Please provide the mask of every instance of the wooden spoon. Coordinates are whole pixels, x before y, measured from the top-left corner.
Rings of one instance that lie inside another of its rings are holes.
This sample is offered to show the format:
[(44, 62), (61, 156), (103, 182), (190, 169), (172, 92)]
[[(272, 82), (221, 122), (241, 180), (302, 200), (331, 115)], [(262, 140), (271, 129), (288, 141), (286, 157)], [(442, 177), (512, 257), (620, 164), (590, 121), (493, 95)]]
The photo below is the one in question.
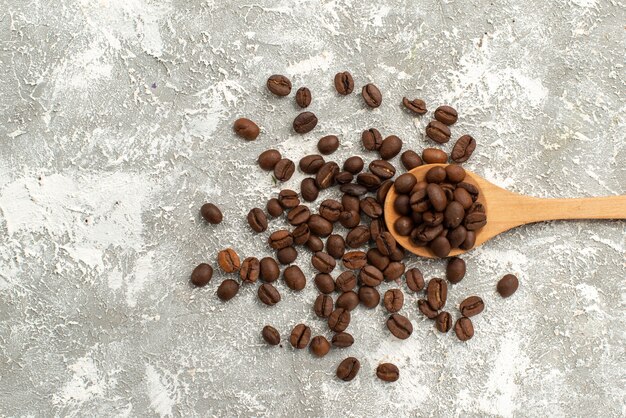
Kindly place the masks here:
[[(478, 200), (485, 208), (487, 219), (486, 225), (476, 232), (475, 247), (503, 232), (518, 226), (541, 221), (575, 219), (626, 219), (626, 195), (601, 197), (565, 199), (548, 199), (525, 196), (505, 190), (487, 181), (476, 174), (466, 170), (466, 176), (464, 181), (477, 186), (480, 191)], [(408, 237), (397, 234), (394, 227), (394, 223), (401, 215), (395, 211), (393, 204), (397, 196), (393, 186), (387, 194), (384, 207), (385, 219), (387, 227), (398, 243), (407, 250), (417, 255), (430, 258), (436, 258), (429, 248), (415, 246)], [(424, 180), (427, 171), (435, 166), (447, 167), (447, 164), (431, 164), (418, 167), (410, 171), (419, 181)], [(467, 250), (456, 248), (450, 252), (449, 257), (465, 253)]]

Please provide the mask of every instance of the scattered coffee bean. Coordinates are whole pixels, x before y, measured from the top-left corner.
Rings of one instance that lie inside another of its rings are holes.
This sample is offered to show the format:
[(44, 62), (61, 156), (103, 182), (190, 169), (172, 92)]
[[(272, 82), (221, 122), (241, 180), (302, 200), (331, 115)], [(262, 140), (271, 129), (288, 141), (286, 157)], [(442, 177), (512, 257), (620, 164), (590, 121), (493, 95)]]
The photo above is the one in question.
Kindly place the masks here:
[(386, 382), (396, 382), (399, 378), (399, 371), (398, 367), (393, 364), (389, 363), (382, 363), (377, 367), (376, 372), (377, 377), (382, 380)]
[(439, 278), (434, 278), (429, 281), (427, 288), (427, 299), (430, 306), (433, 310), (438, 310), (442, 308), (445, 304), (447, 299), (447, 286), (446, 282)]
[(250, 210), (247, 216), (248, 223), (252, 229), (258, 233), (265, 231), (268, 227), (268, 223), (267, 218), (264, 212), (259, 208), (254, 208)]
[(260, 301), (266, 305), (272, 306), (280, 302), (281, 298), (280, 294), (276, 288), (272, 284), (264, 283), (258, 288), (257, 295)]
[(350, 231), (346, 236), (346, 244), (351, 248), (357, 248), (367, 243), (370, 239), (370, 232), (368, 227), (364, 225), (359, 225)]
[(306, 243), (307, 248), (311, 251), (313, 252), (322, 251), (324, 246), (323, 242), (320, 238), (316, 236), (311, 234), (308, 239)]
[(327, 339), (323, 336), (315, 336), (311, 341), (309, 347), (311, 353), (318, 357), (322, 357), (326, 355), (330, 350), (330, 344)]
[(402, 308), (404, 301), (404, 296), (402, 292), (398, 289), (391, 289), (386, 291), (384, 295), (383, 302), (385, 307), (389, 313), (394, 313), (398, 312)]
[(315, 253), (312, 257), (311, 262), (314, 267), (320, 272), (325, 273), (330, 273), (335, 267), (336, 263), (334, 258), (330, 255), (326, 253), (320, 251)]
[(320, 215), (325, 219), (330, 222), (336, 222), (340, 217), (343, 207), (341, 203), (336, 200), (332, 199), (325, 199), (320, 205), (318, 210)]
[(360, 363), (356, 358), (352, 357), (348, 357), (341, 362), (337, 368), (336, 373), (338, 378), (344, 381), (350, 381), (354, 379), (358, 372), (360, 368)]
[(292, 176), (295, 170), (295, 166), (293, 162), (289, 159), (283, 158), (275, 164), (274, 171), (274, 177), (278, 180), (283, 182), (289, 180)]
[(351, 291), (356, 287), (357, 281), (356, 275), (351, 271), (345, 271), (338, 276), (335, 282), (335, 290), (342, 292), (347, 292)]
[(293, 347), (297, 349), (304, 349), (309, 343), (311, 335), (311, 331), (309, 327), (304, 324), (297, 324), (293, 329), (290, 335), (290, 342)]
[(382, 159), (387, 160), (391, 159), (400, 153), (403, 144), (402, 140), (398, 137), (394, 135), (390, 135), (382, 141), (381, 147), (379, 149), (379, 154)]
[(339, 348), (346, 348), (352, 346), (354, 342), (354, 339), (351, 334), (344, 332), (339, 332), (341, 333), (336, 333), (332, 338), (332, 345)]
[(399, 314), (393, 313), (389, 318), (386, 323), (387, 327), (392, 334), (396, 337), (400, 339), (407, 339), (411, 335), (413, 331), (413, 327), (409, 319)]
[(386, 197), (389, 191), (394, 184), (394, 181), (390, 180), (386, 180), (381, 183), (381, 184), (376, 193), (376, 200), (382, 205), (383, 205), (386, 199)]
[(408, 151), (403, 152), (401, 156), (401, 161), (405, 169), (409, 171), (419, 166), (423, 165), (422, 159), (415, 151), (411, 150), (406, 150)]
[(448, 262), (446, 270), (446, 277), (449, 282), (455, 284), (460, 282), (464, 278), (466, 271), (466, 264), (464, 260), (457, 257), (452, 257)]
[(242, 263), (239, 272), (242, 282), (247, 283), (254, 283), (258, 280), (260, 273), (260, 264), (259, 260), (255, 257), (247, 257)]
[(297, 90), (296, 95), (296, 97), (295, 95), (297, 105), (301, 108), (305, 108), (309, 106), (312, 100), (311, 90), (306, 87), (302, 87)]
[(333, 301), (332, 297), (326, 294), (320, 294), (316, 299), (314, 305), (314, 311), (317, 316), (321, 318), (328, 318), (333, 310)]
[(349, 72), (345, 71), (346, 72), (341, 72), (336, 74), (334, 78), (334, 84), (336, 89), (339, 94), (343, 95), (347, 95), (353, 92), (354, 88), (354, 81), (352, 76)]
[(299, 162), (299, 167), (304, 173), (309, 174), (316, 174), (323, 165), (324, 165), (325, 161), (323, 157), (319, 155), (313, 154), (315, 155), (308, 155), (302, 158)]
[(474, 334), (474, 330), (473, 325), (470, 319), (466, 317), (460, 317), (456, 322), (454, 328), (456, 334), (459, 340), (466, 341), (472, 338)]
[(341, 294), (338, 298), (335, 304), (336, 308), (342, 308), (351, 311), (357, 307), (359, 303), (359, 298), (357, 294), (353, 291), (348, 291)]
[(279, 151), (275, 149), (269, 149), (260, 154), (257, 161), (260, 167), (264, 170), (268, 171), (273, 170), (275, 166), (282, 158), (282, 157)]
[(314, 129), (317, 124), (318, 120), (315, 114), (308, 112), (303, 112), (296, 116), (293, 122), (293, 127), (294, 131), (300, 134), (307, 133)]
[(311, 178), (306, 178), (302, 180), (300, 189), (302, 198), (307, 202), (311, 202), (316, 200), (319, 194), (319, 190), (316, 184), (315, 179)]
[(293, 236), (289, 231), (285, 230), (279, 230), (274, 232), (269, 236), (268, 240), (269, 246), (276, 250), (278, 250), (293, 245)]
[(302, 245), (306, 244), (309, 240), (311, 235), (310, 230), (307, 223), (303, 223), (297, 227), (292, 231), (292, 235), (294, 240), (294, 245)]
[(419, 99), (410, 100), (406, 97), (403, 97), (402, 102), (405, 108), (419, 115), (424, 115), (427, 111), (426, 104), (423, 100)]
[(317, 147), (320, 153), (326, 155), (331, 154), (337, 150), (339, 146), (339, 140), (337, 136), (333, 135), (328, 135), (321, 138), (318, 142)]
[(362, 251), (354, 251), (350, 252), (346, 252), (342, 258), (343, 266), (348, 269), (355, 270), (362, 268), (366, 265), (367, 261), (366, 253)]
[(319, 189), (326, 189), (334, 185), (335, 181), (335, 178), (339, 171), (338, 165), (334, 162), (327, 162), (320, 168), (316, 175), (316, 184)]
[(445, 105), (437, 108), (434, 113), (434, 116), (436, 120), (446, 125), (452, 125), (457, 121), (458, 117), (457, 111), (453, 108), (449, 106)]
[(297, 266), (291, 265), (284, 270), (283, 274), (283, 278), (288, 287), (293, 290), (298, 291), (303, 290), (306, 284), (306, 279), (301, 269)]
[(381, 179), (386, 180), (391, 178), (395, 175), (396, 171), (395, 167), (390, 163), (384, 160), (373, 160), (369, 165), (369, 170)]
[(445, 143), (449, 141), (451, 134), (450, 129), (444, 124), (436, 120), (433, 120), (427, 125), (426, 130), (426, 135), (430, 138), (436, 142), (441, 143)]
[(375, 199), (371, 197), (367, 197), (360, 201), (360, 208), (366, 215), (372, 219), (376, 219), (383, 215), (383, 209), (380, 203)]
[(259, 275), (262, 280), (266, 282), (273, 282), (277, 280), (280, 274), (280, 270), (277, 262), (273, 258), (269, 257), (266, 257), (260, 260), (260, 271)]
[(341, 235), (335, 234), (331, 234), (328, 238), (326, 242), (326, 250), (329, 255), (336, 259), (340, 259), (344, 255), (345, 251), (345, 247), (346, 245), (344, 239)]
[[(357, 175), (357, 183), (366, 189), (358, 190), (361, 192), (359, 195), (365, 194), (366, 190), (367, 189), (371, 190), (375, 190), (379, 188), (382, 182), (379, 177), (372, 173), (361, 173)], [(341, 191), (348, 193), (349, 191), (346, 186), (357, 186), (355, 185), (343, 185)]]
[(341, 203), (343, 210), (344, 211), (354, 211), (358, 212), (360, 209), (360, 201), (358, 197), (347, 194), (342, 195)]
[(362, 90), (362, 96), (365, 103), (368, 107), (372, 108), (376, 108), (380, 106), (382, 102), (382, 95), (379, 89), (373, 84), (369, 83), (364, 86)]
[(311, 233), (320, 237), (326, 237), (333, 232), (333, 224), (321, 216), (316, 214), (310, 216), (308, 223)]
[(345, 160), (344, 164), (343, 165), (343, 170), (344, 170), (353, 174), (357, 174), (362, 171), (362, 170), (364, 166), (364, 162), (362, 158), (358, 156), (352, 156)]
[(405, 270), (405, 266), (402, 262), (392, 261), (388, 265), (383, 272), (383, 276), (385, 281), (390, 281), (398, 279), (404, 274)]
[(450, 314), (450, 313), (443, 311), (438, 314), (435, 320), (435, 325), (438, 331), (442, 332), (443, 333), (447, 333), (452, 327), (452, 318)]
[(239, 284), (235, 280), (231, 279), (225, 279), (219, 286), (216, 292), (217, 296), (223, 301), (227, 301), (233, 298), (238, 292), (239, 288)]
[(274, 327), (267, 325), (263, 328), (262, 333), (262, 337), (269, 345), (273, 345), (274, 346), (279, 344), (280, 342), (280, 334)]
[(288, 265), (292, 263), (297, 259), (298, 253), (296, 249), (292, 246), (288, 246), (277, 251), (276, 256), (277, 260), (283, 265)]
[(267, 87), (269, 91), (278, 96), (287, 96), (291, 91), (292, 86), (291, 82), (288, 78), (283, 75), (278, 75), (276, 74), (269, 77), (267, 81)]
[(448, 156), (446, 152), (442, 150), (434, 148), (427, 148), (422, 151), (422, 159), (425, 163), (430, 164), (435, 164), (446, 163), (448, 160)]
[(239, 257), (235, 251), (231, 248), (226, 248), (228, 249), (223, 250), (218, 253), (218, 263), (220, 267), (223, 271), (227, 273), (231, 273), (239, 270), (240, 266), (240, 261)]
[(237, 135), (249, 141), (254, 140), (259, 136), (260, 130), (257, 124), (250, 120), (246, 118), (239, 118), (234, 123), (234, 130)]
[(196, 286), (202, 287), (209, 283), (212, 277), (213, 273), (213, 269), (210, 265), (205, 263), (201, 263), (192, 271), (191, 278), (191, 283)]
[(375, 267), (370, 265), (367, 265), (361, 269), (359, 273), (359, 280), (362, 285), (373, 287), (380, 285), (384, 278), (383, 274), (380, 270)]
[(351, 173), (346, 171), (341, 171), (336, 175), (335, 179), (338, 184), (346, 184), (351, 183), (355, 176)]
[(266, 208), (269, 214), (273, 217), (277, 217), (282, 215), (283, 213), (283, 209), (279, 201), (275, 198), (270, 198), (267, 203)]
[(319, 291), (324, 294), (328, 294), (332, 293), (335, 289), (335, 282), (332, 277), (328, 274), (324, 273), (318, 273), (315, 277), (314, 282)]
[[(289, 213), (287, 219), (290, 224), (294, 226), (297, 226), (304, 223), (308, 221), (311, 215), (310, 211), (308, 207), (303, 205), (298, 205), (292, 209)], [(299, 204), (299, 199), (297, 201)], [(297, 200), (297, 193), (296, 198)]]
[(349, 229), (354, 228), (360, 223), (360, 214), (355, 211), (345, 211), (341, 213), (339, 221), (342, 226)]
[(388, 256), (395, 250), (397, 244), (395, 239), (391, 233), (387, 232), (383, 232), (376, 240), (376, 244), (378, 249), (383, 255)]
[(508, 297), (515, 293), (519, 286), (519, 282), (516, 276), (512, 274), (507, 274), (501, 278), (497, 285), (497, 290), (500, 295), (504, 298)]
[(212, 224), (218, 224), (222, 222), (223, 216), (221, 210), (215, 205), (211, 203), (206, 203), (202, 205), (200, 212), (203, 218), (208, 222)]
[(367, 308), (372, 309), (376, 307), (380, 302), (380, 295), (377, 289), (373, 287), (367, 286), (361, 286), (358, 292), (360, 303)]
[(371, 248), (367, 253), (367, 259), (369, 263), (381, 271), (384, 271), (391, 262), (389, 257), (385, 256), (376, 248)]
[(484, 310), (484, 302), (480, 297), (476, 296), (470, 296), (463, 301), (460, 305), (459, 309), (462, 315), (466, 317), (471, 317), (476, 315), (480, 313)]
[(438, 314), (437, 310), (432, 309), (432, 308), (428, 302), (424, 299), (420, 299), (417, 303), (418, 304), (418, 308), (422, 314), (424, 314), (427, 318), (431, 319), (435, 319), (436, 318)]
[(300, 203), (297, 192), (290, 189), (284, 189), (279, 192), (278, 200), (281, 205), (284, 209), (292, 209), (299, 205)]
[(470, 158), (476, 147), (476, 142), (474, 138), (469, 135), (463, 135), (458, 139), (453, 148), (451, 155), (452, 160), (457, 163), (461, 163), (466, 161)]
[(350, 312), (343, 308), (336, 308), (330, 315), (328, 319), (328, 325), (331, 330), (335, 332), (341, 332), (345, 330), (348, 326), (350, 322)]
[(371, 151), (379, 150), (382, 144), (383, 139), (382, 136), (378, 130), (374, 128), (369, 129), (362, 132), (361, 137), (362, 143), (365, 149)]

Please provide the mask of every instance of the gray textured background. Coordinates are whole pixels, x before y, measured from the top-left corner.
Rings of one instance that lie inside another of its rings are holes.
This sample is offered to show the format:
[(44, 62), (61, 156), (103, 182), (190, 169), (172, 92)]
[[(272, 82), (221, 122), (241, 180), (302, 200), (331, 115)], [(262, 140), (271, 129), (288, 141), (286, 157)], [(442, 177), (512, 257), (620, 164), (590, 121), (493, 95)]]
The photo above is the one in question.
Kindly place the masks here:
[[(191, 268), (201, 261), (215, 262), (216, 251), (231, 245), (243, 256), (267, 256), (266, 234), (254, 235), (244, 222), (246, 212), (277, 193), (271, 177), (255, 165), (256, 155), (272, 146), (294, 159), (313, 151), (321, 134), (336, 133), (343, 143), (333, 158), (338, 161), (360, 151), (359, 132), (370, 125), (403, 138), (407, 150), (431, 145), (422, 135), (429, 117), (414, 119), (398, 107), (402, 95), (424, 98), (432, 111), (438, 104), (453, 104), (461, 115), (452, 136), (471, 133), (480, 145), (466, 167), (509, 189), (536, 196), (571, 197), (626, 193), (625, 101), (624, 96), (625, 9), (622, 1), (379, 1), (377, 6), (354, 0), (320, 1), (199, 1), (95, 0), (32, 2), (2, 1), (0, 11), (0, 236), (0, 416), (44, 416), (321, 415), (332, 416), (624, 416), (626, 412), (626, 311), (625, 222), (555, 222), (520, 228), (503, 235), (467, 255), (468, 275), (450, 294), (449, 309), (470, 294), (482, 295), (488, 307), (475, 321), (476, 337), (464, 345), (451, 335), (441, 335), (416, 311), (416, 295), (408, 295), (404, 311), (416, 328), (409, 341), (394, 340), (384, 328), (384, 309), (355, 311), (350, 329), (358, 342), (352, 347), (315, 360), (305, 351), (265, 347), (258, 333), (269, 322), (286, 335), (296, 322), (307, 321), (315, 332), (329, 336), (324, 323), (314, 318), (309, 306), (316, 296), (312, 284), (296, 295), (279, 282), (284, 301), (272, 309), (258, 304), (255, 286), (245, 286), (233, 301), (221, 304), (214, 292), (225, 275), (217, 271), (208, 287), (196, 290), (187, 283)], [(292, 98), (275, 99), (263, 87), (268, 74), (286, 73), (296, 86), (310, 86), (320, 123), (312, 133), (295, 137), (289, 128), (296, 111)], [(331, 86), (334, 72), (349, 69), (358, 86), (374, 81), (385, 94), (382, 108), (367, 111), (357, 95), (338, 97)], [(231, 122), (244, 114), (258, 121), (263, 131), (256, 143), (234, 137)], [(362, 370), (352, 383), (333, 378), (336, 364), (348, 354), (361, 358)], [(496, 280), (508, 271), (519, 275), (522, 287), (514, 297), (503, 301), (494, 291)], [(221, 205), (226, 221), (212, 227), (199, 220), (198, 209), (205, 200)], [(397, 383), (385, 385), (373, 376), (380, 361), (392, 361), (402, 369)], [(411, 258), (407, 265), (420, 267), (428, 278), (442, 275), (444, 264)], [(297, 188), (302, 177), (299, 172), (285, 186)], [(307, 251), (299, 255), (311, 279)]]

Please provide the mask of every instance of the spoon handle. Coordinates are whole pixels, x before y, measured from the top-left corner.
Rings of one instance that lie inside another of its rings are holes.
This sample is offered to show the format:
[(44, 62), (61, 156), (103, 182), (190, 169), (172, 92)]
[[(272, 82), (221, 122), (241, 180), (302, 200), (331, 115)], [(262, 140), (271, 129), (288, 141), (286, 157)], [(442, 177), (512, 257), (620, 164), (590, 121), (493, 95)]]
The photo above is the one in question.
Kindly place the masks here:
[(626, 195), (614, 196), (583, 198), (559, 199), (550, 199), (530, 197), (526, 196), (520, 200), (518, 208), (522, 211), (523, 223), (530, 223), (547, 220), (588, 219), (626, 219)]

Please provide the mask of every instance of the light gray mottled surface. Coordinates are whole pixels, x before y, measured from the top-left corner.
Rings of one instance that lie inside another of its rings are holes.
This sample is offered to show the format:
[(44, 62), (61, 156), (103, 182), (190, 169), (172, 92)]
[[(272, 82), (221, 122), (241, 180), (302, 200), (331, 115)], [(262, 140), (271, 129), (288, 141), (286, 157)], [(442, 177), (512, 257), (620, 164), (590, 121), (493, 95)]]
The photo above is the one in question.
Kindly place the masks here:
[[(294, 159), (314, 150), (317, 137), (333, 132), (341, 137), (342, 147), (332, 158), (338, 161), (360, 151), (359, 132), (370, 125), (403, 138), (407, 150), (431, 145), (422, 134), (429, 117), (414, 119), (398, 107), (402, 95), (424, 98), (432, 111), (438, 104), (453, 104), (461, 115), (452, 136), (471, 133), (480, 145), (466, 167), (509, 189), (537, 196), (565, 197), (626, 194), (625, 99), (624, 93), (625, 11), (622, 1), (379, 1), (373, 6), (360, 1), (191, 1), (104, 0), (7, 2), (0, 9), (0, 109), (0, 416), (232, 416), (236, 415), (329, 416), (625, 416), (626, 312), (625, 222), (556, 222), (518, 228), (467, 254), (469, 274), (450, 291), (449, 309), (471, 293), (483, 296), (488, 307), (475, 321), (476, 337), (463, 345), (451, 335), (441, 335), (416, 311), (416, 295), (408, 295), (404, 313), (414, 322), (414, 336), (401, 343), (384, 330), (385, 311), (356, 309), (350, 329), (358, 343), (317, 360), (305, 351), (265, 347), (258, 333), (269, 322), (286, 335), (298, 321), (309, 322), (316, 334), (331, 335), (309, 309), (316, 293), (312, 285), (297, 295), (278, 283), (284, 301), (272, 309), (258, 304), (255, 286), (245, 286), (230, 303), (219, 303), (214, 292), (226, 275), (217, 272), (208, 287), (196, 290), (187, 283), (191, 268), (201, 261), (214, 263), (217, 250), (231, 245), (243, 256), (269, 256), (265, 234), (254, 235), (245, 224), (245, 213), (277, 193), (271, 176), (255, 166), (256, 155), (272, 146)], [(263, 85), (268, 75), (278, 72), (289, 75), (296, 86), (310, 86), (320, 123), (312, 133), (296, 137), (288, 129), (296, 111), (292, 98), (271, 98)], [(374, 81), (386, 95), (381, 109), (365, 110), (358, 96), (338, 97), (331, 86), (334, 73), (347, 68), (353, 73), (358, 87)], [(263, 128), (256, 143), (235, 138), (231, 124), (239, 116), (253, 117)], [(362, 371), (352, 383), (343, 383), (333, 377), (336, 364), (348, 354), (361, 358)], [(503, 301), (494, 291), (496, 280), (508, 271), (519, 275), (522, 287), (514, 297)], [(197, 209), (207, 200), (222, 206), (226, 221), (211, 227), (200, 220)], [(385, 385), (374, 377), (375, 366), (385, 360), (401, 367), (401, 379)], [(428, 277), (442, 276), (444, 264), (410, 258), (407, 265), (420, 267)], [(302, 177), (299, 172), (284, 186), (297, 188)], [(299, 255), (309, 278), (308, 251)]]

